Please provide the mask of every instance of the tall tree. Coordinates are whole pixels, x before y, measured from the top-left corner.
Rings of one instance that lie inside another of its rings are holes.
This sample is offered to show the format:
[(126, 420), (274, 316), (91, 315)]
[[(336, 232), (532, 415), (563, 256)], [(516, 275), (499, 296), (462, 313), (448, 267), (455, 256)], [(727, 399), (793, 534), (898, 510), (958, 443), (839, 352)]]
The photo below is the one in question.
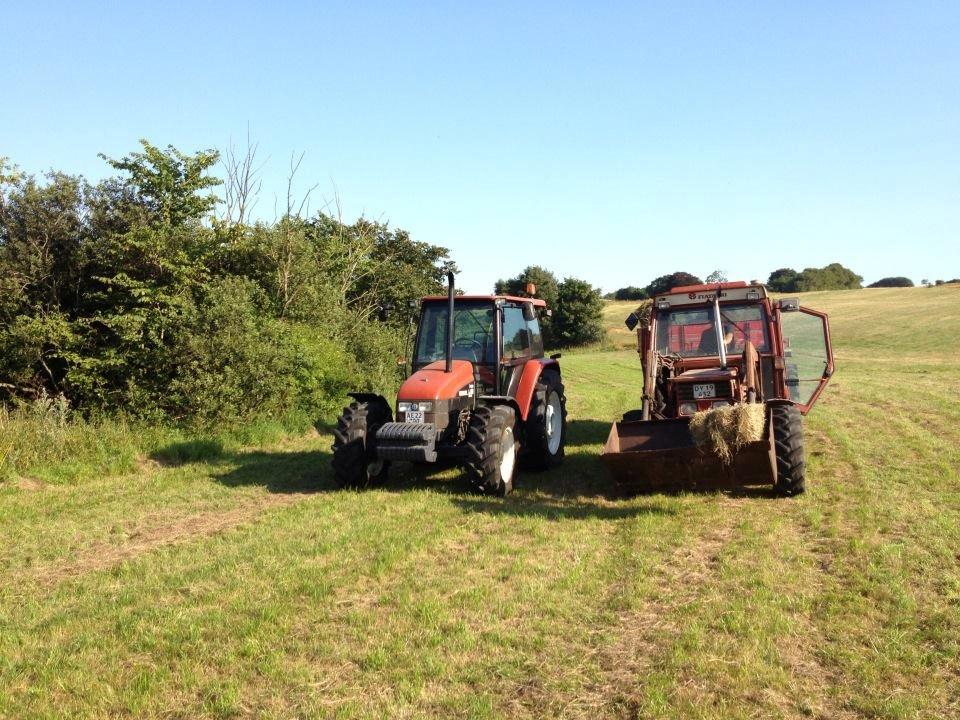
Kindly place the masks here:
[[(525, 296), (528, 283), (532, 283), (536, 289), (536, 297), (544, 300), (555, 316), (558, 300), (559, 284), (555, 275), (550, 271), (540, 266), (529, 266), (516, 276), (503, 280), (499, 280), (495, 283), (494, 292), (498, 294)], [(541, 329), (545, 344), (552, 345), (557, 341), (553, 329), (554, 319), (544, 314), (540, 319)]]
[(770, 274), (766, 284), (769, 289), (776, 292), (796, 292), (796, 284), (799, 276), (798, 272), (790, 268), (781, 268), (774, 271)]
[(668, 292), (673, 288), (688, 285), (693, 285), (702, 284), (703, 281), (698, 277), (690, 273), (680, 271), (661, 276), (652, 281), (645, 289), (648, 295), (651, 296)]
[(574, 278), (567, 278), (559, 284), (557, 301), (553, 326), (556, 344), (563, 346), (577, 346), (599, 341), (603, 336), (602, 314), (603, 304), (599, 288), (595, 288), (585, 281)]

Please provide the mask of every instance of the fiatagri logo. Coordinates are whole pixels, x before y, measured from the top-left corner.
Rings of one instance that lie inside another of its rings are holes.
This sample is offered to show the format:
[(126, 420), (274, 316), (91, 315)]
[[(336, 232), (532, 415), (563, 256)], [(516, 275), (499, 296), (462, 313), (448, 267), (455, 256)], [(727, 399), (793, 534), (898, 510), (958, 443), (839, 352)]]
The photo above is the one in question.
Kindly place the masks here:
[[(715, 295), (714, 293), (703, 294), (699, 294), (692, 292), (687, 295), (690, 300), (702, 300), (706, 301), (714, 299)], [(723, 298), (727, 297), (727, 293), (721, 290), (720, 294), (720, 298)]]

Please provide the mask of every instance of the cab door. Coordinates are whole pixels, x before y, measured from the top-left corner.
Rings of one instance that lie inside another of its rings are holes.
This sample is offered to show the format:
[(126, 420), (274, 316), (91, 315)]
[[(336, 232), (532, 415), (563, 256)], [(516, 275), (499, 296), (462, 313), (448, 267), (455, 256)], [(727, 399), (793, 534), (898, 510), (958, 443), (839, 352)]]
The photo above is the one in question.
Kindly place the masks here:
[(514, 397), (526, 361), (533, 355), (533, 338), (522, 309), (519, 305), (505, 304), (502, 308), (502, 335), (501, 374), (501, 394)]
[(794, 402), (803, 414), (807, 414), (814, 404), (834, 372), (834, 362), (830, 337), (828, 316), (824, 313), (800, 306), (794, 309), (781, 308), (780, 315), (784, 354), (784, 379), (788, 398)]

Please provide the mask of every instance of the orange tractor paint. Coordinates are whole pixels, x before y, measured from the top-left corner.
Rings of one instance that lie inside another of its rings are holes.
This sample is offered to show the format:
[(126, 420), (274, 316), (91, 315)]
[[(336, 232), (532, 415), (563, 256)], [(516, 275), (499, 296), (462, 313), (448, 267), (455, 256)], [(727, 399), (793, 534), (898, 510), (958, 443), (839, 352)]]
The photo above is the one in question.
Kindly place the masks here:
[(505, 494), (511, 491), (520, 460), (530, 467), (545, 468), (558, 464), (563, 459), (566, 428), (566, 401), (558, 356), (545, 358), (537, 311), (545, 308), (544, 300), (512, 296), (456, 296), (451, 272), (446, 297), (424, 297), (420, 304), (420, 317), (413, 345), (411, 372), (400, 388), (394, 405), (378, 394), (354, 393), (335, 430), (332, 461), (335, 477), (340, 486), (362, 486), (387, 479), (391, 462), (433, 463), (446, 458), (463, 464), (474, 487), (483, 493)]
[[(649, 317), (643, 321), (634, 313), (626, 321), (631, 330), (636, 328), (643, 371), (642, 409), (627, 412), (611, 429), (601, 458), (621, 490), (626, 492), (665, 487), (690, 487), (771, 484), (779, 494), (791, 496), (805, 491), (805, 466), (802, 416), (810, 411), (835, 370), (827, 314), (801, 306), (796, 299), (771, 300), (764, 285), (739, 282), (677, 287), (653, 299)], [(695, 445), (689, 429), (690, 418), (696, 413), (739, 403), (763, 403), (766, 421), (763, 439), (743, 445), (728, 463)]]

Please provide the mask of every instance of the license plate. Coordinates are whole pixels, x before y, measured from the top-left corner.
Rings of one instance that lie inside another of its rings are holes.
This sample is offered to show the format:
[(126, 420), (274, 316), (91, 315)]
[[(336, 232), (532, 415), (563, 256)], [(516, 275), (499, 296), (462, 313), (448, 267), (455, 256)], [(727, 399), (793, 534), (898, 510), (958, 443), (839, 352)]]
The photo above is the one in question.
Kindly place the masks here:
[(716, 385), (711, 383), (709, 384), (693, 384), (693, 395), (694, 399), (703, 399), (716, 397)]
[(405, 423), (424, 423), (424, 411), (420, 410), (415, 411), (413, 410), (408, 410), (405, 414)]

